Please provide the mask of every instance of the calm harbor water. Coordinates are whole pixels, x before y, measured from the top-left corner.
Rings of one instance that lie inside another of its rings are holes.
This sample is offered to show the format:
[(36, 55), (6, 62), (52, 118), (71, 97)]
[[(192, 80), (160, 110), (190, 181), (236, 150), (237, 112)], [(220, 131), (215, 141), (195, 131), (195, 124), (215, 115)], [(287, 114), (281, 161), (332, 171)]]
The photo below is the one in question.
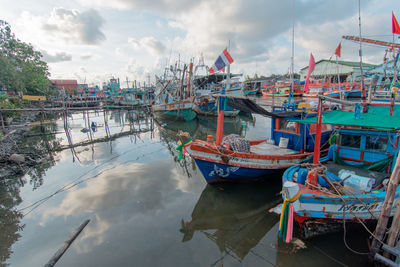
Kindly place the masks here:
[[(323, 236), (305, 241), (306, 248), (301, 249), (281, 242), (278, 238), (279, 216), (268, 211), (281, 202), (281, 183), (279, 175), (266, 177), (265, 181), (256, 183), (207, 185), (193, 161), (188, 156), (178, 163), (176, 150), (177, 130), (187, 131), (195, 138), (205, 139), (207, 134), (216, 134), (216, 118), (201, 119), (186, 123), (177, 121), (155, 122), (150, 118), (141, 118), (141, 114), (113, 111), (105, 113), (101, 112), (90, 112), (90, 120), (97, 123), (96, 132), (81, 132), (87, 126), (86, 115), (76, 113), (69, 117), (70, 139), (74, 145), (83, 144), (72, 149), (65, 149), (52, 155), (54, 161), (42, 165), (20, 180), (1, 185), (0, 226), (1, 249), (0, 264), (15, 266), (43, 266), (77, 227), (87, 219), (92, 220), (60, 260), (56, 266), (341, 266), (367, 266), (367, 258), (350, 252), (343, 243), (343, 232)], [(261, 116), (241, 116), (234, 119), (226, 118), (225, 134), (232, 133), (240, 134), (250, 139), (263, 138), (270, 136), (269, 119)], [(60, 118), (48, 127), (49, 131), (60, 132), (47, 137), (47, 142), (38, 141), (40, 137), (29, 137), (27, 142), (62, 146), (68, 144), (68, 139), (63, 131), (64, 121)], [(362, 229), (356, 228), (347, 232), (346, 242), (352, 249), (367, 252), (367, 234)], [(112, 141), (103, 139), (107, 135), (115, 136)]]

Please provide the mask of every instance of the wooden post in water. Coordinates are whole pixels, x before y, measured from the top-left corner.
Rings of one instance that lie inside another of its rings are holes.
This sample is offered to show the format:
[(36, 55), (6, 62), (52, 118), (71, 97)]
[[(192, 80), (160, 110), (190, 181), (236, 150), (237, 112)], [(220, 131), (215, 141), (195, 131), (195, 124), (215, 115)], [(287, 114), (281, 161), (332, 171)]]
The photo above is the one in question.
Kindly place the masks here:
[(397, 156), (396, 164), (390, 178), (386, 192), (386, 196), (384, 202), (382, 206), (381, 211), (376, 228), (374, 233), (376, 238), (379, 240), (373, 239), (370, 250), (371, 258), (373, 258), (376, 253), (379, 252), (380, 247), (384, 237), (385, 232), (391, 212), (393, 204), (394, 197), (396, 192), (396, 189), (399, 184), (400, 178), (400, 150)]

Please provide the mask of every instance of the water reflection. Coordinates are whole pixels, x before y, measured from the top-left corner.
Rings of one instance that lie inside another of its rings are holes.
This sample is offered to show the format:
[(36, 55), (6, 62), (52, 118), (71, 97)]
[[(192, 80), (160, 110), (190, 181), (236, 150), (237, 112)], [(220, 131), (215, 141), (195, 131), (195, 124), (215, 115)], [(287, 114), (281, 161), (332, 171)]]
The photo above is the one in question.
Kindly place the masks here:
[[(4, 264), (10, 256), (12, 252), (11, 247), (20, 237), (25, 225), (20, 222), (25, 214), (15, 208), (23, 201), (20, 195), (20, 190), (28, 181), (34, 191), (44, 183), (43, 178), (47, 170), (51, 167), (55, 165), (54, 151), (59, 147), (60, 143), (53, 134), (58, 126), (54, 123), (48, 123), (42, 127), (36, 126), (26, 133), (24, 139), (18, 143), (18, 152), (24, 154), (25, 158), (24, 166), (20, 166), (12, 164), (8, 166), (9, 175), (0, 180), (0, 265)], [(24, 171), (27, 171), (27, 176), (24, 176)]]
[[(215, 137), (217, 118), (215, 117), (200, 117), (196, 120), (192, 120), (188, 122), (185, 122), (177, 120), (173, 120), (155, 121), (158, 129), (160, 139), (166, 146), (171, 155), (174, 159), (184, 170), (188, 178), (192, 177), (192, 171), (196, 172), (197, 167), (193, 159), (189, 157), (185, 157), (180, 161), (178, 161), (178, 153), (176, 150), (177, 142), (179, 141), (178, 132), (180, 130), (187, 132), (191, 135), (193, 139), (200, 139), (205, 140), (208, 135), (214, 135)], [(254, 119), (251, 114), (244, 116), (228, 117), (224, 119), (224, 135), (232, 134), (245, 135), (249, 126), (254, 124)]]
[[(191, 135), (193, 139), (199, 139), (206, 140), (207, 135), (211, 135), (215, 136), (217, 127), (217, 117), (199, 117), (198, 119), (187, 122), (177, 121), (157, 121), (158, 126), (162, 128), (170, 131), (170, 135), (176, 135), (179, 130), (187, 132)], [(235, 117), (228, 117), (224, 118), (224, 135), (232, 134), (236, 134), (244, 136), (246, 135), (247, 130), (251, 125), (254, 126), (255, 120), (252, 115), (240, 115)], [(178, 138), (172, 137), (177, 141), (178, 141)]]
[(1, 239), (0, 248), (0, 265), (4, 264), (10, 256), (12, 252), (11, 247), (21, 236), (19, 232), (23, 230), (24, 226), (19, 223), (22, 217), (22, 213), (15, 210), (15, 207), (20, 204), (22, 200), (19, 195), (19, 184), (17, 183), (6, 181), (2, 181), (0, 184), (0, 230), (0, 241)]
[(273, 214), (269, 214), (268, 210), (277, 205), (281, 200), (278, 194), (281, 186), (279, 181), (270, 181), (269, 183), (247, 184), (232, 184), (215, 186), (207, 185), (203, 191), (193, 210), (190, 221), (186, 221), (182, 220), (180, 232), (183, 233), (182, 242), (187, 242), (191, 240), (196, 232), (203, 234), (209, 239), (216, 244), (222, 255), (217, 261), (222, 261), (228, 255), (241, 262), (249, 253), (271, 229), (279, 220), (278, 216)]

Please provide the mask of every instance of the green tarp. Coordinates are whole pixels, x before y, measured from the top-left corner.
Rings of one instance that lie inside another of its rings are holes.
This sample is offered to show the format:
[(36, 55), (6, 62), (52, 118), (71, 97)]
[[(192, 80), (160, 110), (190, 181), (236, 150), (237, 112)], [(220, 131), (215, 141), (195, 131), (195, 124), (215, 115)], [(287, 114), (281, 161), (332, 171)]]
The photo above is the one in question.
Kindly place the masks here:
[[(370, 106), (368, 112), (369, 113), (361, 113), (362, 119), (356, 119), (353, 111), (343, 111), (337, 110), (328, 112), (323, 114), (322, 122), (323, 124), (342, 125), (357, 126), (377, 129), (381, 130), (390, 131), (400, 129), (400, 107), (395, 105), (394, 109), (393, 116), (390, 116), (390, 106)], [(311, 124), (316, 123), (316, 117), (310, 118), (298, 121), (301, 123), (306, 124)]]
[(342, 158), (340, 158), (336, 151), (334, 153), (333, 162), (339, 165), (346, 166), (344, 165), (356, 167), (361, 169), (374, 171), (379, 172), (384, 172), (384, 171), (389, 165), (392, 161), (393, 157), (392, 156), (376, 162), (360, 164), (355, 165), (351, 164), (347, 164)]

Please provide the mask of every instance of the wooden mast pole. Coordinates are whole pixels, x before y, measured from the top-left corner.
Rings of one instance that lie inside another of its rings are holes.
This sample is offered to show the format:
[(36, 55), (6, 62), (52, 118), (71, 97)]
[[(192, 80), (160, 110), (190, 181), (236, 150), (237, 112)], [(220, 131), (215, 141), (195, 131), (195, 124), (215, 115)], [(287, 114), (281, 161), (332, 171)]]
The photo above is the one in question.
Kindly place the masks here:
[[(362, 102), (365, 104), (366, 102), (366, 95), (363, 72), (362, 63), (362, 51), (361, 32), (361, 21), (360, 4), (360, 0), (358, 0), (359, 16), (359, 37), (360, 39), (359, 44), (360, 48), (359, 48), (360, 66), (361, 83), (362, 97)], [(365, 113), (369, 110), (368, 109), (367, 105), (364, 105), (363, 106), (363, 113)]]

